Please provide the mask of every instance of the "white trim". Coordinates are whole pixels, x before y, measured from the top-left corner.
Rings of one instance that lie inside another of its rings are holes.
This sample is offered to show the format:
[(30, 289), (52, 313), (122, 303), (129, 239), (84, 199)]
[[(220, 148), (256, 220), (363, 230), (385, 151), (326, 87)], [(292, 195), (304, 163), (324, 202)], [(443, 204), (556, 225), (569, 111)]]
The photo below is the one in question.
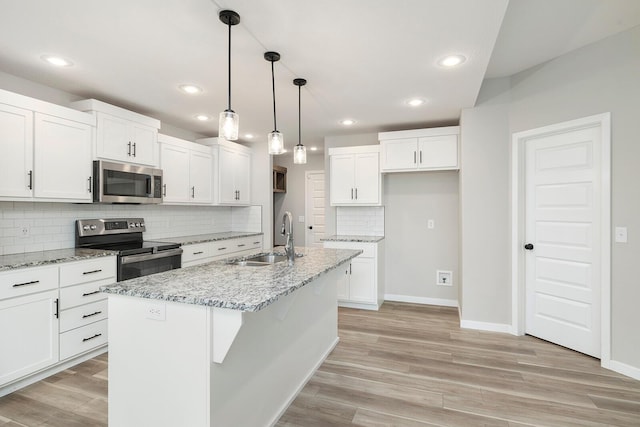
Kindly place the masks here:
[(450, 299), (446, 299), (423, 297), (418, 297), (405, 295), (389, 294), (384, 294), (384, 300), (386, 301), (403, 302), (420, 304), (429, 305), (444, 306), (449, 307), (458, 307), (458, 303), (457, 300)]
[(453, 135), (451, 134), (460, 135), (460, 126), (449, 126), (447, 127), (443, 127), (419, 129), (385, 132), (378, 133), (378, 141), (409, 138), (426, 137), (432, 136)]
[(372, 153), (380, 153), (380, 145), (362, 145), (364, 146), (338, 147), (329, 148), (329, 155), (349, 154)]
[(605, 364), (603, 360), (602, 367), (609, 369), (637, 380), (640, 380), (640, 368), (635, 367), (618, 361), (610, 360)]
[(315, 365), (309, 372), (289, 398), (281, 407), (279, 411), (269, 424), (269, 426), (274, 426), (286, 411), (288, 408), (319, 368), (334, 349), (340, 340), (338, 336), (321, 357)]
[(507, 333), (513, 333), (511, 325), (507, 324), (503, 324), (477, 321), (464, 320), (460, 319), (460, 328), (469, 329), (479, 330), (492, 332)]
[(524, 236), (524, 221), (520, 221), (524, 216), (524, 144), (528, 139), (558, 132), (589, 127), (599, 126), (601, 130), (601, 224), (601, 340), (601, 363), (603, 367), (610, 365), (611, 345), (611, 273), (611, 232), (611, 187), (611, 123), (610, 112), (600, 114), (529, 130), (515, 133), (512, 138), (511, 177), (511, 219), (512, 225), (511, 236), (512, 306), (512, 332), (517, 335), (523, 335), (525, 330), (524, 313), (524, 259), (522, 247)]

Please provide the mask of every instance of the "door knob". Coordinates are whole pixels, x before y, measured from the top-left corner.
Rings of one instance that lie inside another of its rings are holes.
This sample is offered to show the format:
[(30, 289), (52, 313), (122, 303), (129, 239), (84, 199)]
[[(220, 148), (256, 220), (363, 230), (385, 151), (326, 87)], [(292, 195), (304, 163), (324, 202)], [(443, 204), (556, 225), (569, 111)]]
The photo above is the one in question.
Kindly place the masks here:
[(313, 226), (308, 226), (308, 229), (312, 230), (313, 228)]
[(524, 248), (527, 250), (532, 250), (534, 249), (534, 245), (530, 243), (528, 243), (524, 245)]

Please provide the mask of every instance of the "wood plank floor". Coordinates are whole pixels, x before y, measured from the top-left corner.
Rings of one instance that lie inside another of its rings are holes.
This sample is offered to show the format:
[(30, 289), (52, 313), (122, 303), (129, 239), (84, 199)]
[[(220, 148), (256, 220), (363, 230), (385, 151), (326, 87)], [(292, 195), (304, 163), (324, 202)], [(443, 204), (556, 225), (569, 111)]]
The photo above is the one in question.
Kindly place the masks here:
[[(532, 337), (522, 337), (460, 329), (457, 309), (397, 303), (385, 303), (379, 312), (373, 312), (341, 308), (339, 312), (340, 343), (277, 423), (277, 427), (350, 426), (604, 426), (640, 426), (640, 382), (601, 368), (597, 360)], [(107, 426), (107, 356), (103, 355), (0, 399), (0, 426), (65, 426)]]

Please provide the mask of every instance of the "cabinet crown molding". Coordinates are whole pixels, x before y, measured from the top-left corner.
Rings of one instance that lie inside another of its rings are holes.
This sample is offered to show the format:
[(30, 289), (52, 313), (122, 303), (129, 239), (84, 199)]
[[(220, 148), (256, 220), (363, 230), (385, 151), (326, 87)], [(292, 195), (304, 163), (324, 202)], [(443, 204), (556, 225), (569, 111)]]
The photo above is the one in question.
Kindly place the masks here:
[(386, 132), (382, 132), (378, 133), (378, 139), (381, 141), (386, 140), (408, 138), (448, 135), (456, 134), (457, 136), (460, 132), (460, 126), (450, 126), (446, 127), (429, 128), (408, 130)]
[(145, 125), (156, 129), (160, 129), (162, 123), (158, 120), (120, 107), (119, 107), (94, 99), (88, 99), (74, 102), (70, 105), (77, 110), (88, 112), (97, 112), (106, 114)]

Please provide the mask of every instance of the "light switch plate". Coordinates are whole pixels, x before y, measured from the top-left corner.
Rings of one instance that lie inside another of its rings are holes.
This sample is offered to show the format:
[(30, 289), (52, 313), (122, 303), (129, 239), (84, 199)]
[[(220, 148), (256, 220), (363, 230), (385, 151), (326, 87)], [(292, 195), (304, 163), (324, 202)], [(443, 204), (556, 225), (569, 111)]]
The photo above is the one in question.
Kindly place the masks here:
[(429, 229), (434, 229), (435, 227), (435, 223), (433, 219), (429, 219), (427, 223), (428, 230)]
[(620, 243), (627, 243), (627, 227), (615, 227), (615, 242)]
[(299, 216), (298, 218), (298, 222), (300, 223), (304, 223), (305, 221), (305, 216)]

